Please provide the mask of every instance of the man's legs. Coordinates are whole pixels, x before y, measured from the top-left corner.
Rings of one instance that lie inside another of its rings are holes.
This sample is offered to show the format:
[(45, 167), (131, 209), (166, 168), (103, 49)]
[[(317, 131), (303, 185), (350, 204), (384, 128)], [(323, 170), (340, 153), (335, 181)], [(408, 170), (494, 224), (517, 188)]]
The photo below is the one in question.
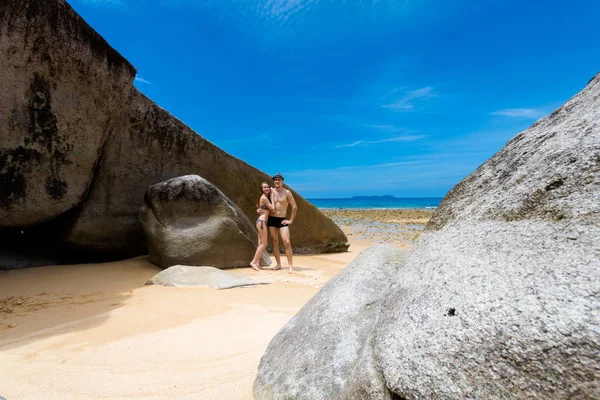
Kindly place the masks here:
[(272, 268), (276, 270), (281, 269), (280, 251), (279, 248), (278, 239), (279, 229), (275, 227), (268, 227), (272, 242), (272, 250), (276, 260), (276, 267)]
[(291, 273), (293, 272), (292, 249), (290, 238), (290, 234), (289, 227), (285, 226), (281, 228), (280, 228), (279, 232), (282, 238), (285, 248), (286, 255), (288, 260), (289, 272)]

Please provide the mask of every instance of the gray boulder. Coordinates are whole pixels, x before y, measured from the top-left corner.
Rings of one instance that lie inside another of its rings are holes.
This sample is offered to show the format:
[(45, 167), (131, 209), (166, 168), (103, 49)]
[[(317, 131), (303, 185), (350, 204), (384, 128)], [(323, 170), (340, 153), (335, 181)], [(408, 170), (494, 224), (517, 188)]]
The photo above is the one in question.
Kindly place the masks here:
[(397, 274), (400, 262), (406, 253), (390, 245), (380, 245), (365, 250), (341, 272), (329, 281), (273, 339), (261, 361), (254, 387), (255, 397), (259, 399), (297, 399), (316, 400), (348, 397), (359, 371), (364, 374), (362, 359), (366, 357), (379, 309), (384, 296)]
[(228, 289), (238, 287), (245, 287), (266, 284), (269, 282), (260, 281), (241, 275), (225, 271), (212, 267), (197, 266), (175, 265), (160, 272), (149, 280), (145, 285), (159, 285), (171, 287), (207, 287), (221, 289)]
[[(64, 0), (0, 0), (0, 153), (0, 269), (36, 265), (48, 258), (67, 262), (130, 257), (146, 253), (147, 249), (138, 219), (138, 212), (148, 186), (174, 177), (191, 174), (203, 176), (222, 190), (252, 220), (256, 217), (255, 206), (261, 181), (270, 181), (268, 175), (221, 150), (161, 108), (132, 86), (136, 70), (79, 16)], [(294, 191), (300, 210), (292, 228), (294, 250), (298, 253), (345, 251), (348, 247), (347, 238), (333, 222)], [(42, 252), (34, 258), (31, 249)]]
[[(256, 399), (291, 398), (303, 391), (327, 393), (333, 385), (342, 383), (342, 388), (334, 398), (459, 399), (510, 399), (515, 398), (600, 399), (600, 155), (600, 75), (596, 75), (581, 92), (556, 111), (510, 141), (504, 148), (447, 194), (415, 248), (394, 274), (392, 284), (378, 307), (366, 318), (374, 321), (371, 335), (365, 337), (362, 361), (351, 373), (322, 379), (293, 372), (285, 381), (297, 380), (302, 387), (272, 385), (262, 377), (284, 372), (273, 356), (279, 349), (278, 336), (269, 346), (261, 363), (255, 389)], [(320, 337), (305, 338), (302, 354), (295, 354), (307, 371), (345, 370), (357, 364), (340, 351), (318, 364), (304, 355), (322, 349)], [(338, 329), (340, 344), (355, 336), (355, 326), (344, 313), (323, 322), (320, 330)], [(332, 315), (328, 299), (315, 306), (311, 301), (298, 315)], [(284, 327), (287, 337), (301, 337), (312, 324), (295, 322), (290, 328)], [(360, 277), (368, 288), (373, 278), (363, 272)]]
[[(205, 179), (196, 175), (189, 175), (171, 179), (151, 186), (147, 190), (139, 215), (141, 225), (144, 230), (148, 245), (150, 261), (164, 269), (177, 264), (211, 266), (221, 268), (249, 266), (249, 262), (253, 259), (257, 246), (258, 237), (256, 229), (243, 212), (216, 187)], [(260, 265), (270, 265), (270, 258), (264, 251)]]

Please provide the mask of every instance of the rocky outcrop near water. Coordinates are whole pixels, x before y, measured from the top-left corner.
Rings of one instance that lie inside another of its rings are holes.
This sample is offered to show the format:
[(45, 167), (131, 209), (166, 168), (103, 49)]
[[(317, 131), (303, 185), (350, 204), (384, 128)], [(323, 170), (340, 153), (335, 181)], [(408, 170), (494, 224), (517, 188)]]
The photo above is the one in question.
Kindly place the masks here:
[[(147, 186), (182, 175), (197, 174), (212, 182), (243, 210), (252, 221), (256, 217), (255, 206), (261, 181), (270, 182), (269, 176), (223, 151), (193, 131), (138, 91), (132, 84), (136, 72), (134, 67), (109, 45), (63, 0), (7, 0), (0, 3), (0, 165), (0, 269), (63, 262), (127, 257), (144, 254), (147, 250), (137, 216)], [(346, 237), (336, 225), (294, 191), (299, 210), (292, 232), (292, 242), (297, 253), (345, 251), (348, 246)]]
[[(141, 225), (144, 231), (149, 250), (149, 261), (165, 269), (176, 264), (210, 266), (220, 268), (247, 267), (255, 254), (258, 235), (254, 225), (239, 208), (216, 187), (206, 180), (196, 175), (189, 175), (171, 179), (151, 186), (147, 190), (139, 215)], [(271, 265), (269, 256), (265, 250), (259, 263), (264, 266)]]
[[(355, 305), (341, 307), (333, 297), (336, 293), (380, 291), (376, 255), (357, 259), (350, 273), (332, 279), (271, 342), (260, 364), (254, 392), (257, 399), (386, 399), (550, 398), (555, 399), (600, 399), (600, 173), (600, 75), (595, 76), (584, 89), (563, 106), (518, 135), (489, 160), (447, 194), (412, 253), (389, 273), (391, 281), (379, 300), (374, 298), (370, 313), (363, 313), (361, 319), (372, 322), (368, 334), (354, 319)], [(286, 345), (295, 348), (297, 339), (302, 338), (301, 351), (283, 352)], [(288, 365), (287, 358), (292, 358), (299, 369)], [(320, 323), (314, 324), (306, 315), (312, 315)]]

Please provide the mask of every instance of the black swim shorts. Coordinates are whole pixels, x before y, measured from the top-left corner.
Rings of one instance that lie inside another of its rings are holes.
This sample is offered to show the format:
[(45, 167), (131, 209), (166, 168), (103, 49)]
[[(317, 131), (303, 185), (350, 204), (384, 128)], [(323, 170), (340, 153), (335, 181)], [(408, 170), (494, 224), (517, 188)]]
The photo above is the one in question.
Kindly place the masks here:
[(281, 223), (283, 222), (281, 221), (285, 220), (285, 217), (276, 217), (270, 216), (268, 217), (267, 226), (271, 227), (275, 227), (279, 229), (280, 228), (288, 226)]

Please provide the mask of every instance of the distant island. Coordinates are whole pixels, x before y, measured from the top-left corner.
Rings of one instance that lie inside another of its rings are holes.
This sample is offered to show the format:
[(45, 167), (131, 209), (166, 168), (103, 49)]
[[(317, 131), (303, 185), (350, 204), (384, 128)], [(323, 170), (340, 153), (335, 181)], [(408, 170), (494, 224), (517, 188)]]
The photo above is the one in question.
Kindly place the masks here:
[(372, 200), (391, 199), (395, 199), (397, 198), (391, 195), (384, 195), (382, 196), (354, 196), (350, 198), (353, 200)]

